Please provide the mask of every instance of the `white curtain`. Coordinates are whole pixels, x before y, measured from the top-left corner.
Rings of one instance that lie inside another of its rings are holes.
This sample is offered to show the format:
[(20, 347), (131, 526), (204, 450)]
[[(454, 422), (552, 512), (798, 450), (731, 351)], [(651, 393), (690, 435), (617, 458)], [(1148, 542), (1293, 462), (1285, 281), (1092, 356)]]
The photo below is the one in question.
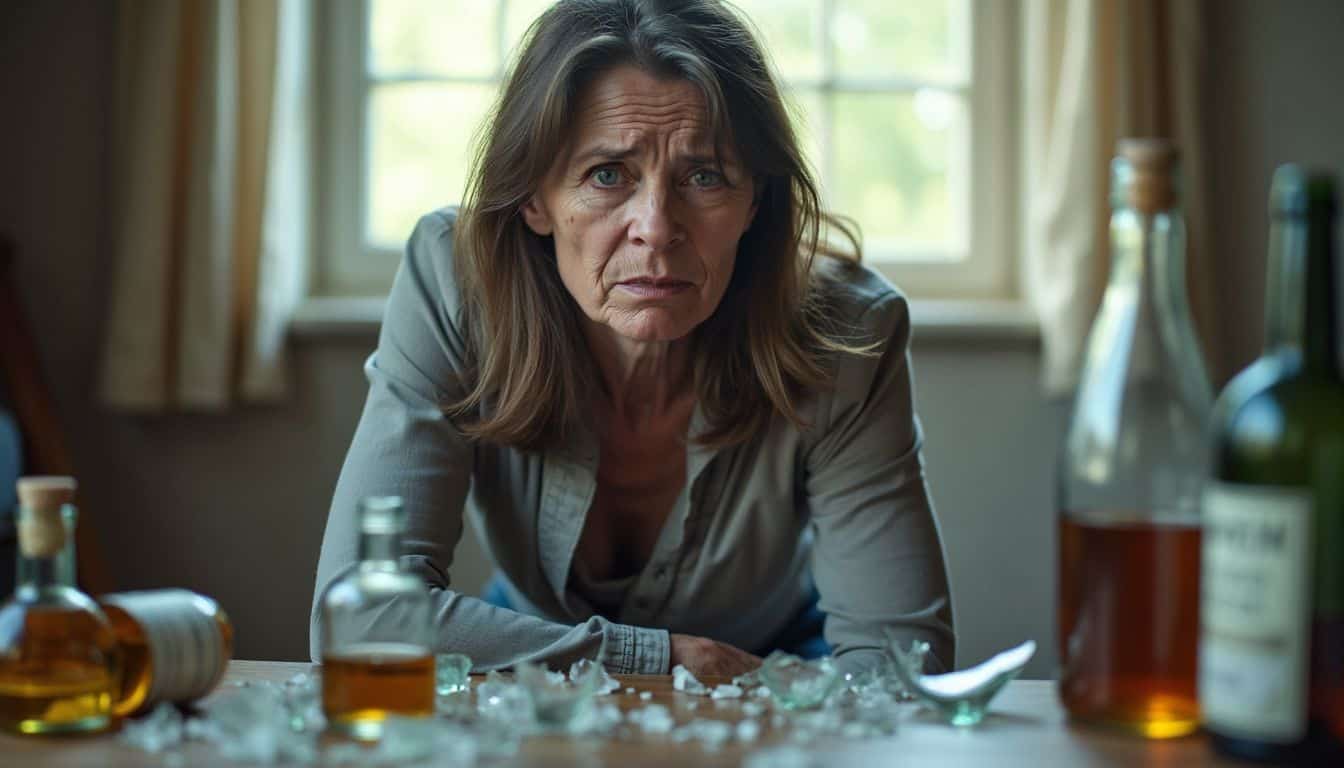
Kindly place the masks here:
[(131, 410), (220, 409), (238, 401), (277, 399), (286, 389), (284, 342), (289, 318), (305, 292), (309, 222), (310, 10), (306, 0), (121, 0), (118, 14), (113, 149), (113, 273), (101, 389), (106, 404)]
[(1037, 313), (1041, 326), (1043, 353), (1042, 381), (1047, 393), (1068, 393), (1077, 381), (1086, 337), (1108, 275), (1109, 164), (1117, 139), (1127, 136), (1162, 136), (1176, 141), (1181, 153), (1183, 204), (1188, 233), (1187, 272), (1192, 310), (1210, 371), (1220, 372), (1221, 342), (1213, 322), (1211, 260), (1207, 250), (1205, 167), (1200, 96), (1205, 56), (1201, 2), (1190, 0), (1026, 0), (1023, 17), (1024, 149), (1026, 220), (1021, 276), (1023, 292)]

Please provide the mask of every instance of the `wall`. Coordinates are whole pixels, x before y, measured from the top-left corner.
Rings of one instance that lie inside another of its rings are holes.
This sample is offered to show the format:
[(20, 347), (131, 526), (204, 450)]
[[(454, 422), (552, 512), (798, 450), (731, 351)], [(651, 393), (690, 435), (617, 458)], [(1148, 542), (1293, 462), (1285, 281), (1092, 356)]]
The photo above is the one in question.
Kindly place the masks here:
[[(312, 575), (329, 497), (364, 394), (360, 364), (373, 343), (366, 335), (295, 339), (295, 394), (289, 403), (222, 414), (137, 418), (105, 412), (93, 401), (108, 267), (107, 153), (114, 3), (29, 1), (0, 7), (0, 160), (9, 174), (0, 190), (0, 228), (20, 243), (19, 284), (84, 488), (84, 520), (98, 530), (121, 588), (181, 585), (218, 596), (239, 625), (238, 655), (245, 658), (304, 659)], [(926, 429), (929, 473), (950, 559), (964, 664), (1031, 636), (1043, 646), (1028, 674), (1040, 678), (1054, 673), (1052, 464), (1065, 413), (1037, 395), (1037, 348), (1029, 341), (917, 339), (914, 353), (919, 406)], [(1264, 197), (1271, 165), (1289, 156), (1325, 161), (1340, 169), (1344, 106), (1326, 81), (1329, 73), (1344, 71), (1344, 46), (1337, 46), (1344, 6), (1329, 1), (1292, 3), (1219, 2), (1209, 35), (1213, 84), (1209, 96), (1209, 138), (1217, 160), (1213, 167), (1215, 246), (1226, 256), (1221, 288), (1238, 363), (1251, 357), (1258, 342)], [(472, 541), (460, 547), (463, 589), (474, 589), (486, 571)], [(1299, 120), (1282, 118), (1309, 105), (1313, 112)]]

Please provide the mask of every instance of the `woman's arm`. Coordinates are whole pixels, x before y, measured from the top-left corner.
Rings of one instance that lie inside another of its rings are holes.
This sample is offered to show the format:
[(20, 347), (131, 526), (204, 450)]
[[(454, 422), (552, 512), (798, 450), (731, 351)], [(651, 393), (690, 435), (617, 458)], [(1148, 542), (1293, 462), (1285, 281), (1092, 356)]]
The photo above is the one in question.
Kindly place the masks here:
[(816, 425), (820, 432), (807, 455), (807, 490), (815, 532), (813, 571), (825, 620), (825, 637), (844, 671), (857, 671), (879, 664), (885, 644), (884, 626), (895, 631), (904, 646), (916, 638), (931, 644), (931, 670), (952, 670), (955, 646), (949, 588), (939, 532), (924, 479), (920, 452), (921, 432), (915, 415), (907, 347), (910, 334), (908, 308), (904, 298), (888, 288), (871, 301), (857, 321), (865, 340), (882, 339), (879, 357), (840, 356), (835, 390), (821, 399)]
[(432, 595), (435, 652), (461, 652), (470, 656), (478, 669), (505, 667), (524, 660), (564, 665), (579, 658), (599, 659), (615, 673), (661, 673), (667, 671), (667, 632), (616, 624), (597, 617), (575, 626), (554, 623), (490, 605), (452, 590), (449, 574), (453, 551), (463, 532), (463, 509), (473, 473), (474, 447), (443, 413), (442, 407), (461, 398), (465, 386), (460, 375), (466, 355), (465, 341), (456, 323), (458, 294), (452, 271), (452, 213), (440, 211), (420, 219), (391, 291), (377, 349), (364, 366), (370, 385), (368, 398), (334, 494), (319, 560), (310, 628), (310, 649), (314, 662), (320, 659), (318, 604), (325, 587), (357, 564), (359, 500), (366, 496), (394, 494), (404, 498), (408, 524), (403, 539), (403, 566), (423, 578)]

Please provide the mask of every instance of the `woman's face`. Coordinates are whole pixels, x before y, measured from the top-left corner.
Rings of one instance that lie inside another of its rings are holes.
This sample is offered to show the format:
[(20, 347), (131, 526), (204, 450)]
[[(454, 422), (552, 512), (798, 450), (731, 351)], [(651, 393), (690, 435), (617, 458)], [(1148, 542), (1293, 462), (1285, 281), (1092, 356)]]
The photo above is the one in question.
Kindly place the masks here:
[(571, 143), (523, 211), (526, 223), (536, 234), (553, 236), (560, 278), (588, 319), (627, 339), (642, 342), (671, 341), (684, 337), (711, 315), (721, 299), (732, 274), (739, 239), (749, 227), (756, 208), (752, 181), (734, 156), (716, 156), (702, 93), (693, 83), (678, 79), (660, 79), (629, 65), (599, 76), (581, 97)]

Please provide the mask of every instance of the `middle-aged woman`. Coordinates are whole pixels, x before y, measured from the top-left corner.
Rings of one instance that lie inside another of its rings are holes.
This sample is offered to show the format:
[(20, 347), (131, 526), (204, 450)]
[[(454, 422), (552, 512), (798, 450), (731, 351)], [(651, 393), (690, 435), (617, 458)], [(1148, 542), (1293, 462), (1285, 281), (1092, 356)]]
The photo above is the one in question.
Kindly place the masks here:
[[(761, 48), (743, 22), (717, 0), (561, 0), (534, 23), (491, 117), (462, 208), (429, 213), (416, 226), (390, 296), (377, 349), (365, 366), (371, 390), (335, 493), (317, 571), (317, 593), (356, 563), (358, 500), (369, 494), (400, 494), (408, 510), (403, 564), (424, 578), (432, 594), (435, 650), (468, 653), (480, 668), (594, 658), (615, 673), (664, 673), (678, 663), (698, 674), (737, 674), (774, 648), (833, 656), (846, 672), (872, 667), (883, 657), (884, 629), (932, 644), (931, 668), (951, 668), (955, 642), (943, 553), (923, 476), (907, 349), (910, 327), (906, 299), (859, 263), (855, 238), (847, 255), (823, 244), (820, 233), (848, 231), (820, 210), (818, 194)], [(466, 511), (471, 514), (498, 571), (484, 601), (452, 590), (449, 570)]]

